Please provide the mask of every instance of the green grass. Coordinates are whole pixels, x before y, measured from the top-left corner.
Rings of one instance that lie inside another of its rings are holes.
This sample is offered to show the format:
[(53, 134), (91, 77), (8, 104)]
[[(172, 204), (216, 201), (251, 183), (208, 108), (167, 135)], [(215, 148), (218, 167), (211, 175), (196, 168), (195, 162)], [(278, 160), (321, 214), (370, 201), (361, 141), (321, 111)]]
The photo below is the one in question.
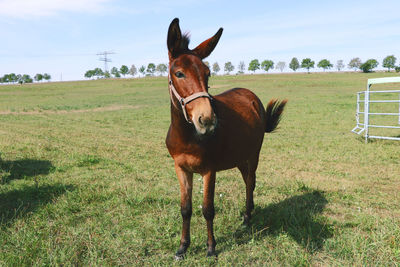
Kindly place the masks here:
[(365, 145), (362, 138), (349, 132), (355, 125), (355, 92), (365, 90), (366, 79), (396, 75), (387, 73), (321, 73), (317, 74), (280, 74), (212, 77), (210, 93), (215, 94), (234, 87), (245, 87), (253, 90), (265, 103), (274, 97), (290, 99), (278, 131), (265, 136), (257, 176), (254, 215), (251, 228), (243, 228), (241, 224), (245, 198), (245, 187), (237, 169), (217, 173), (215, 233), (217, 244), (218, 262), (206, 258), (206, 225), (201, 213), (202, 189), (201, 177), (195, 175), (192, 226), (192, 243), (184, 262), (175, 262), (172, 257), (179, 244), (181, 225), (178, 182), (164, 142), (170, 119), (168, 90), (166, 78), (149, 78), (125, 80), (108, 80), (5, 86), (0, 86), (0, 266), (47, 266), (51, 265), (104, 266), (160, 265), (197, 266), (203, 265), (342, 266), (366, 265), (394, 266), (400, 263), (400, 151), (398, 142), (377, 140)]

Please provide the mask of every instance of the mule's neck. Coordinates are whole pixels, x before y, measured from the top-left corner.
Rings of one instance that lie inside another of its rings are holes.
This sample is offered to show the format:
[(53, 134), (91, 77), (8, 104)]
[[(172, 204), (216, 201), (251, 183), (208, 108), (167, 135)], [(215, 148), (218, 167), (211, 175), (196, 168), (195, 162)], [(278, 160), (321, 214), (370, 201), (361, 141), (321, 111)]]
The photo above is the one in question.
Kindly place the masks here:
[(196, 133), (193, 124), (189, 124), (186, 120), (181, 109), (173, 105), (177, 103), (172, 103), (172, 100), (170, 105), (171, 119), (171, 124), (170, 128), (171, 134), (177, 137), (185, 143), (191, 143), (196, 142)]

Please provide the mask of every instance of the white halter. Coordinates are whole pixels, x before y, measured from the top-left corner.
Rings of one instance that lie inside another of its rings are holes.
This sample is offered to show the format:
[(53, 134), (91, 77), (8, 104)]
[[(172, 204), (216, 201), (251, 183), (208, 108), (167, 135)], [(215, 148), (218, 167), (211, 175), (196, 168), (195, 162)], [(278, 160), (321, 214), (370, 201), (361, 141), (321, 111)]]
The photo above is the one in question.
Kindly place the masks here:
[(177, 109), (179, 107), (176, 107), (172, 98), (172, 96), (173, 94), (180, 104), (183, 112), (183, 114), (187, 122), (191, 124), (192, 122), (188, 117), (186, 110), (186, 104), (187, 104), (196, 99), (201, 97), (205, 97), (210, 99), (211, 102), (212, 98), (207, 92), (198, 92), (191, 95), (185, 98), (181, 97), (177, 91), (176, 90), (173, 84), (171, 79), (168, 76), (169, 80), (169, 85), (170, 97), (173, 104)]

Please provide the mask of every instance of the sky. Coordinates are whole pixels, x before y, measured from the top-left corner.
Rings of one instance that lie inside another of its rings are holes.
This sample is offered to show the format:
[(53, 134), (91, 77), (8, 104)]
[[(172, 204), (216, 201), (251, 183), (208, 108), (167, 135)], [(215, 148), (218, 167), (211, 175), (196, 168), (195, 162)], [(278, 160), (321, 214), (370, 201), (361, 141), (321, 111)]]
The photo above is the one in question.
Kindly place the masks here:
[(96, 54), (103, 51), (113, 51), (109, 67), (125, 65), (129, 67), (133, 64), (138, 68), (149, 63), (168, 63), (166, 42), (168, 26), (175, 17), (179, 18), (182, 31), (191, 33), (190, 48), (194, 48), (201, 42), (215, 34), (220, 27), (225, 28), (220, 41), (214, 51), (206, 60), (212, 64), (217, 61), (222, 69), (225, 62), (231, 61), (235, 67), (243, 60), (247, 65), (252, 59), (265, 60), (284, 61), (287, 65), (294, 56), (301, 60), (308, 57), (317, 62), (325, 58), (336, 64), (337, 60), (343, 60), (346, 65), (353, 57), (359, 57), (363, 61), (372, 58), (377, 59), (381, 67), (383, 58), (389, 55), (395, 55), (400, 65), (400, 0), (371, 0), (299, 1), (286, 0), (276, 1), (195, 0), (175, 1), (149, 0), (145, 1), (127, 0), (0, 0), (0, 77), (7, 73), (28, 74), (33, 76), (37, 73), (50, 73), (53, 81), (84, 79), (85, 71), (99, 67), (104, 68), (104, 64)]

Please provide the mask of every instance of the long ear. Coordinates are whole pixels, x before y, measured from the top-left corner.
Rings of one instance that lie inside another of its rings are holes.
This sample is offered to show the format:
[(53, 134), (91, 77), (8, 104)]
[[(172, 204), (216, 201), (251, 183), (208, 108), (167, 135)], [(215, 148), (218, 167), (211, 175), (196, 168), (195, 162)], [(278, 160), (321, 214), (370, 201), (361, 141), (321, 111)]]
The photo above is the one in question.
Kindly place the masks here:
[(220, 28), (216, 34), (212, 37), (203, 42), (194, 49), (192, 51), (196, 54), (202, 59), (203, 59), (209, 56), (216, 46), (222, 34), (223, 30), (223, 28)]
[(179, 19), (175, 18), (171, 23), (169, 27), (167, 40), (168, 52), (169, 50), (171, 56), (174, 57), (178, 54), (181, 47), (182, 36), (181, 31), (179, 25)]

